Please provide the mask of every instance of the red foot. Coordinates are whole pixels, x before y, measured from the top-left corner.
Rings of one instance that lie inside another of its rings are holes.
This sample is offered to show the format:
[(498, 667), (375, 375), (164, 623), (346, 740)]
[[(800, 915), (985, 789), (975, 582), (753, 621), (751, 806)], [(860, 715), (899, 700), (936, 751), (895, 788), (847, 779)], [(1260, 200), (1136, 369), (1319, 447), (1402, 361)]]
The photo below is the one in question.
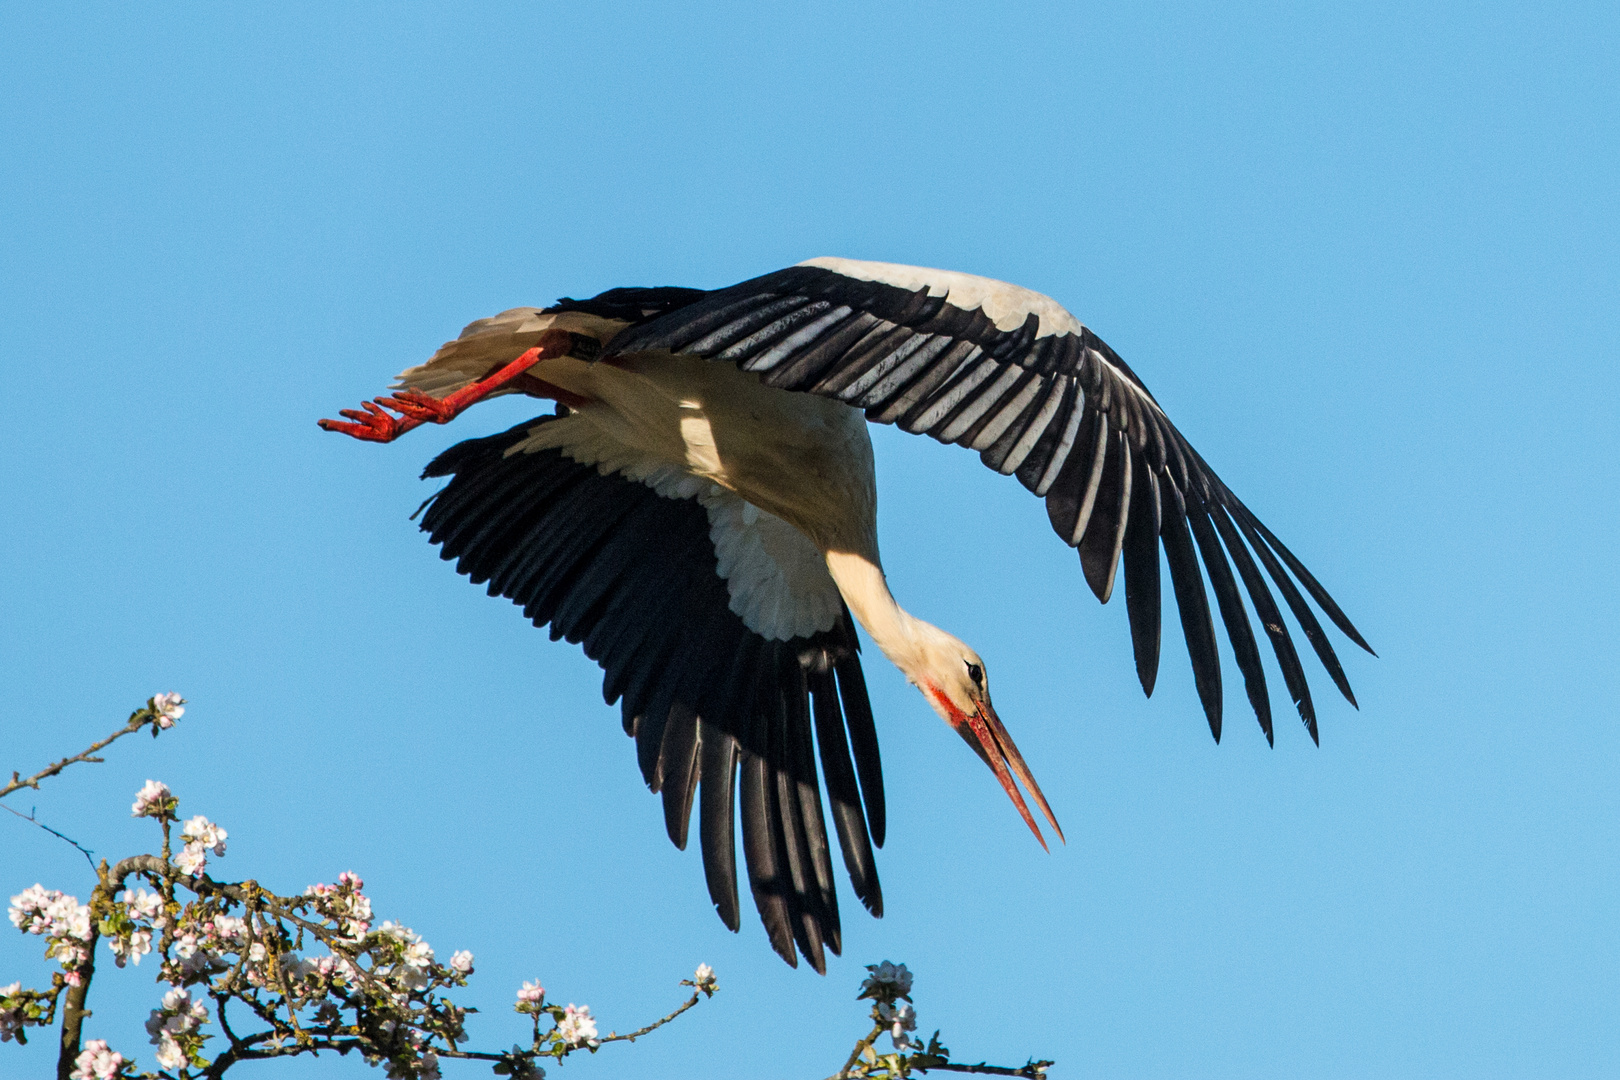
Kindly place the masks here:
[(403, 389), (388, 397), (376, 399), (377, 404), (418, 422), (447, 423), (461, 411), (451, 405), (449, 399), (436, 399), (425, 393), (410, 389)]
[[(351, 422), (322, 419), (317, 423), (323, 430), (340, 432), (365, 441), (390, 442), (424, 422), (447, 423), (469, 407), (498, 389), (519, 379), (525, 379), (525, 387), (534, 386), (566, 403), (579, 402), (577, 396), (525, 374), (543, 357), (567, 355), (572, 345), (572, 335), (566, 331), (552, 330), (542, 336), (536, 346), (484, 378), (440, 399), (409, 388), (362, 404), (363, 411), (348, 409), (339, 412)], [(384, 409), (399, 413), (398, 417), (390, 416)]]
[(318, 420), (318, 426), (324, 430), (340, 432), (365, 441), (390, 442), (406, 431), (419, 425), (422, 421), (390, 416), (372, 402), (362, 402), (363, 411), (344, 408), (339, 414), (356, 422), (345, 422), (328, 419)]

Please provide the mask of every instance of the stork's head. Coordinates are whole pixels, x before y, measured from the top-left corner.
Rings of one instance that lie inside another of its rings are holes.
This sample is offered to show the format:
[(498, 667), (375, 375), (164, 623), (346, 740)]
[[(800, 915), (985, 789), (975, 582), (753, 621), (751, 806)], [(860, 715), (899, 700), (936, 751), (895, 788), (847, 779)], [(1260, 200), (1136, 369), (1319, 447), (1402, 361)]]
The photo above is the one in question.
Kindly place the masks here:
[(914, 652), (901, 667), (941, 717), (972, 747), (993, 771), (1044, 849), (1046, 843), (1011, 774), (1016, 774), (1062, 840), (1064, 835), (1034, 778), (991, 704), (986, 665), (976, 652), (954, 636), (918, 619), (911, 624)]

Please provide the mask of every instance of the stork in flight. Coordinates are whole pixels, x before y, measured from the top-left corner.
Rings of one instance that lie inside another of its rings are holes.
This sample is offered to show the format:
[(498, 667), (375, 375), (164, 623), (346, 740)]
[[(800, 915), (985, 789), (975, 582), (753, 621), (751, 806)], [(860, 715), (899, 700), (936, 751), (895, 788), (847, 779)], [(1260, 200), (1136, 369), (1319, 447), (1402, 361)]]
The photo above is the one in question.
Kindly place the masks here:
[(1058, 821), (991, 703), (985, 661), (961, 640), (903, 610), (888, 590), (879, 558), (870, 420), (979, 451), (982, 462), (1044, 498), (1054, 531), (1078, 552), (1084, 578), (1101, 602), (1108, 602), (1121, 560), (1137, 674), (1151, 695), (1159, 666), (1162, 546), (1202, 706), (1217, 742), (1222, 728), (1221, 668), (1201, 560), (1249, 699), (1269, 743), (1274, 735), (1265, 672), (1238, 586), (1240, 579), (1308, 732), (1317, 739), (1316, 715), (1299, 657), (1265, 577), (1270, 577), (1341, 693), (1355, 700), (1325, 632), (1299, 588), (1357, 645), (1372, 650), (1305, 566), (1238, 500), (1175, 429), (1134, 371), (1053, 299), (1021, 287), (961, 273), (821, 257), (723, 289), (626, 288), (483, 318), (397, 380), (395, 391), (320, 427), (383, 443), (424, 422), (446, 423), (478, 400), (513, 392), (556, 401), (556, 412), (445, 450), (423, 474), (451, 479), (427, 504), (421, 527), (470, 580), (516, 602), (536, 625), (578, 644), (605, 669), (604, 698), (620, 704), (647, 785), (661, 794), (669, 837), (684, 849), (695, 799), (708, 892), (726, 926), (739, 929), (734, 822), (740, 786), (743, 849), (753, 897), (775, 951), (796, 967), (796, 947), (819, 973), (842, 942), (816, 762), (818, 755), (842, 856), (856, 894), (875, 916), (883, 910), (872, 850), (885, 836), (880, 756), (851, 617), (993, 771), (1030, 829), (1046, 845), (1015, 775), (1060, 839)]

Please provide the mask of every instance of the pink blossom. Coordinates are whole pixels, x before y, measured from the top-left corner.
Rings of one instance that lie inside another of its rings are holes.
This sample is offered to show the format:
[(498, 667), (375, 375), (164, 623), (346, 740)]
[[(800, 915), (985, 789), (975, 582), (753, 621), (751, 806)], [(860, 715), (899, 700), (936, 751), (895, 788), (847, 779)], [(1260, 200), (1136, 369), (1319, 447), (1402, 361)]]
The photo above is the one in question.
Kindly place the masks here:
[(119, 1053), (112, 1051), (104, 1040), (87, 1041), (83, 1050), (76, 1058), (74, 1071), (70, 1074), (71, 1080), (112, 1080), (121, 1073), (127, 1060)]
[(452, 956), (448, 966), (463, 975), (472, 973), (474, 957), (472, 952), (465, 950), (458, 950)]
[(177, 803), (169, 787), (160, 781), (148, 779), (138, 792), (132, 807), (132, 816), (149, 816), (159, 818), (172, 818), (172, 812)]
[(520, 1007), (524, 1005), (539, 1005), (544, 999), (545, 991), (542, 985), (537, 981), (525, 981), (517, 994), (517, 1000)]
[(151, 700), (150, 706), (155, 714), (155, 723), (159, 729), (169, 729), (184, 713), (184, 700), (177, 692), (155, 694)]

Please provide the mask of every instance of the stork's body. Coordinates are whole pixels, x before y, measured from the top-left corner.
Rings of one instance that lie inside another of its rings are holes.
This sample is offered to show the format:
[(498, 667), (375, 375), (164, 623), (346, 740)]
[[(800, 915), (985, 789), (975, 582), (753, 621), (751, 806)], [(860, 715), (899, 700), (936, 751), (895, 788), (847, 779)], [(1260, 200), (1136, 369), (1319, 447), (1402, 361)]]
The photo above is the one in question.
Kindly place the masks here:
[(837, 914), (811, 742), (818, 746), (844, 859), (861, 899), (877, 914), (882, 906), (868, 841), (883, 842), (882, 776), (849, 614), (992, 769), (1037, 838), (1041, 834), (1012, 776), (1016, 774), (1055, 830), (1058, 823), (991, 705), (983, 661), (959, 639), (905, 612), (887, 589), (879, 556), (870, 419), (970, 446), (1046, 500), (1054, 528), (1079, 550), (1087, 581), (1106, 602), (1122, 554), (1138, 669), (1150, 694), (1159, 659), (1159, 547), (1162, 542), (1211, 729), (1220, 736), (1220, 670), (1197, 558), (1202, 557), (1252, 703), (1270, 740), (1270, 708), (1254, 639), (1225, 552), (1231, 555), (1313, 738), (1315, 714), (1291, 641), (1248, 549), (1253, 548), (1346, 696), (1344, 675), (1285, 565), (1339, 626), (1364, 645), (1327, 593), (1201, 462), (1124, 363), (1050, 298), (987, 278), (825, 258), (724, 290), (630, 289), (484, 319), (400, 379), (401, 394), (360, 411), (324, 426), (384, 442), (425, 418), (443, 422), (485, 395), (519, 392), (557, 400), (559, 413), (449, 450), (428, 471), (453, 477), (422, 523), (448, 558), (603, 663), (609, 702), (619, 697), (649, 785), (663, 791), (670, 836), (681, 846), (700, 780), (704, 861), (711, 894), (727, 924), (737, 928), (731, 804), (739, 776), (750, 883), (775, 947), (792, 962), (795, 944), (821, 970), (823, 941), (838, 951)]
[(877, 563), (876, 493), (872, 451), (863, 414), (848, 405), (764, 386), (757, 375), (692, 357), (645, 355), (592, 364), (568, 357), (539, 360), (534, 375), (572, 394), (570, 413), (545, 439), (579, 459), (584, 446), (613, 448), (709, 481), (790, 524), (823, 551), (848, 552)]

